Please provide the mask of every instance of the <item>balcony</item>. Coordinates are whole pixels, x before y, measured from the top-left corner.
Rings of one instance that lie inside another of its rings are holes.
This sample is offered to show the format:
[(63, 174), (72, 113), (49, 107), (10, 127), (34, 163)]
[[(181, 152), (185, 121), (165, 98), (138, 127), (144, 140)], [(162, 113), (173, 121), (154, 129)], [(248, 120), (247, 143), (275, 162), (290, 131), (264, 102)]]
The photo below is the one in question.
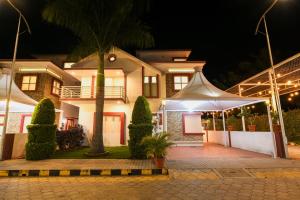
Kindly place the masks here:
[[(96, 95), (95, 88), (93, 88), (89, 86), (62, 86), (61, 88), (60, 95), (61, 99), (69, 100), (90, 99), (95, 99), (96, 97)], [(121, 100), (125, 101), (126, 99), (126, 95), (125, 88), (122, 86), (105, 86), (105, 99), (114, 100)]]

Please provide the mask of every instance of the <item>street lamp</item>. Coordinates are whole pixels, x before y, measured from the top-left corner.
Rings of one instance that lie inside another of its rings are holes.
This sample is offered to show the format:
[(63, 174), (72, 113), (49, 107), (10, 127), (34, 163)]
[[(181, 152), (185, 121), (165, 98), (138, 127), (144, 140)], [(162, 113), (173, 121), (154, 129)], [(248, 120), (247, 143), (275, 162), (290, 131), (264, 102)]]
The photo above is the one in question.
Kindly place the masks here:
[[(279, 0), (274, 0), (273, 2), (267, 9), (263, 14), (259, 20), (257, 25), (255, 34), (261, 33), (266, 36), (267, 43), (269, 56), (271, 67), (270, 79), (270, 83), (272, 94), (273, 107), (276, 112), (277, 110), (279, 117), (279, 121), (281, 126), (281, 130), (283, 137), (284, 146), (286, 158), (288, 157), (287, 141), (287, 137), (286, 137), (283, 119), (281, 106), (280, 97), (278, 90), (275, 69), (273, 59), (272, 51), (270, 41), (267, 24), (266, 20), (266, 16), (270, 10), (274, 7)], [(265, 33), (259, 32), (259, 28), (262, 22), (263, 22), (265, 31)]]
[(21, 21), (22, 20), (24, 21), (27, 28), (27, 30), (31, 35), (31, 31), (28, 23), (26, 19), (19, 9), (9, 0), (6, 0), (7, 3), (17, 12), (19, 16), (18, 21), (17, 31), (16, 36), (14, 50), (12, 63), (10, 73), (10, 79), (8, 87), (7, 97), (6, 104), (4, 119), (4, 125), (2, 135), (2, 140), (0, 148), (0, 158), (3, 159), (3, 154), (5, 138), (6, 133), (7, 129), (8, 121), (9, 107), (11, 96), (11, 91), (12, 83), (14, 79), (14, 71), (16, 59), (17, 50), (19, 38)]

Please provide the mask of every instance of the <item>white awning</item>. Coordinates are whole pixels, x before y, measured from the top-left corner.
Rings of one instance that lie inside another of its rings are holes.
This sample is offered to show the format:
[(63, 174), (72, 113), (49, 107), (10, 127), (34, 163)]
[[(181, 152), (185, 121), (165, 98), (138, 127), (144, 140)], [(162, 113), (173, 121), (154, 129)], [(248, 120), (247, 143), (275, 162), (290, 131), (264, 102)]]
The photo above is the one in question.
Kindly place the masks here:
[(257, 103), (262, 102), (268, 101), (268, 98), (252, 97), (241, 97), (237, 95), (229, 93), (219, 89), (210, 83), (205, 77), (202, 72), (202, 67), (195, 67), (195, 72), (193, 77), (186, 87), (172, 97), (168, 98), (164, 101), (165, 109), (169, 111), (222, 111), (243, 106)]

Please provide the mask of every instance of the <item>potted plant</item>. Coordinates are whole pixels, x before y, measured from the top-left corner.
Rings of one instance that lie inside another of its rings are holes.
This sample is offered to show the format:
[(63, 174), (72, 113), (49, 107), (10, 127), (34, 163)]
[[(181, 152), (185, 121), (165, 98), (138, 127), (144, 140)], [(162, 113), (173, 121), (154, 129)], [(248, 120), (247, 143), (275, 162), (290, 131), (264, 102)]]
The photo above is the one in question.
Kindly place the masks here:
[(160, 133), (155, 134), (152, 136), (147, 136), (143, 138), (142, 143), (146, 150), (146, 154), (148, 158), (152, 158), (158, 168), (163, 168), (164, 166), (165, 159), (167, 148), (173, 144), (167, 140), (168, 134), (164, 132), (162, 132)]
[(245, 107), (242, 107), (241, 111), (242, 112), (237, 115), (240, 117), (244, 117), (248, 119), (250, 124), (248, 126), (248, 130), (251, 132), (255, 132), (256, 130), (256, 125), (254, 123), (257, 117), (257, 113), (252, 114), (250, 110), (249, 109), (245, 109)]
[(227, 127), (228, 131), (233, 131), (234, 129), (234, 124), (236, 121), (236, 117), (234, 115), (230, 115), (232, 116), (228, 117), (226, 123), (227, 121)]
[(256, 130), (256, 125), (254, 123), (258, 115), (256, 114), (258, 113), (253, 113), (255, 114), (250, 114), (250, 116), (248, 118), (250, 124), (248, 126), (249, 131), (251, 132), (255, 132)]

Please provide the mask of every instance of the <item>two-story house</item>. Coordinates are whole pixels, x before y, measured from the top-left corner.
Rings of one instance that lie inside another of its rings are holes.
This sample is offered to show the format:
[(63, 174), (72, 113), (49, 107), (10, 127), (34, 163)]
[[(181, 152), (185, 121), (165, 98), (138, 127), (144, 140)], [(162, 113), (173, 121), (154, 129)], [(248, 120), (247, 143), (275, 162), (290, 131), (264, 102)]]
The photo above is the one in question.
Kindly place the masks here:
[[(70, 120), (69, 124), (73, 123), (78, 116), (78, 108), (74, 106), (70, 105), (66, 103), (61, 103), (60, 98), (60, 88), (64, 85), (80, 85), (80, 81), (74, 77), (67, 73), (58, 66), (49, 60), (33, 59), (28, 59), (24, 60), (17, 60), (15, 67), (14, 85), (17, 85), (22, 92), (23, 93), (37, 102), (44, 98), (50, 98), (54, 104), (57, 112), (56, 120), (56, 124), (60, 127), (63, 120), (65, 125)], [(8, 118), (8, 122), (7, 133), (27, 133), (27, 129), (25, 127), (30, 123), (31, 119), (31, 115), (32, 111), (22, 111), (18, 112), (10, 112)], [(7, 69), (11, 69), (11, 60), (0, 60), (0, 66)], [(4, 115), (0, 113), (0, 118), (3, 122)], [(0, 126), (3, 125), (3, 123), (0, 123)]]
[[(141, 95), (145, 96), (148, 99), (152, 113), (158, 120), (158, 127), (161, 128), (163, 120), (160, 108), (163, 99), (171, 96), (186, 86), (193, 72), (195, 66), (202, 66), (206, 63), (202, 61), (188, 61), (191, 50), (161, 50), (137, 51), (136, 57), (120, 49), (116, 48), (105, 56), (105, 93), (104, 116), (104, 144), (107, 146), (117, 146), (126, 144), (129, 138), (128, 127), (130, 123), (133, 108), (136, 98)], [(94, 124), (97, 123), (94, 118), (95, 112), (95, 88), (98, 59), (97, 55), (93, 54), (81, 60), (77, 63), (64, 68), (65, 71), (80, 81), (80, 85), (61, 86), (61, 101), (79, 107), (78, 123), (84, 126), (87, 133), (88, 139), (92, 136)]]

